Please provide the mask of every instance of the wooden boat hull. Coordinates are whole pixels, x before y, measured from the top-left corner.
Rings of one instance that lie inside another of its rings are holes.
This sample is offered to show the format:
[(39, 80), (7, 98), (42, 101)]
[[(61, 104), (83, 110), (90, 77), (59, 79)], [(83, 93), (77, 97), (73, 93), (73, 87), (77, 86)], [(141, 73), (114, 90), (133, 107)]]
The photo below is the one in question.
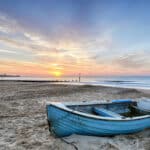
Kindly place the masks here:
[(121, 134), (126, 134), (138, 132), (147, 128), (150, 128), (150, 118), (149, 114), (144, 117), (138, 117), (134, 119), (109, 119), (102, 117), (94, 117), (86, 115), (78, 113), (75, 111), (69, 111), (63, 108), (55, 106), (56, 105), (47, 105), (47, 111), (48, 121), (50, 124), (50, 130), (58, 137), (68, 136), (72, 134), (88, 135), (103, 136), (111, 136)]

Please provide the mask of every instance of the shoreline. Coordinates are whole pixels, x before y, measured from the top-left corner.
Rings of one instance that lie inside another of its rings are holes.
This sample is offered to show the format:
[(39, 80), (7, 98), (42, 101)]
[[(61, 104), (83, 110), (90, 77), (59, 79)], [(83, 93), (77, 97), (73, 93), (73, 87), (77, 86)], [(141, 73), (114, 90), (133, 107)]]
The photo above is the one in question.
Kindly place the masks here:
[[(72, 82), (74, 81), (65, 80), (67, 81), (61, 80), (27, 80), (29, 79), (25, 80), (21, 80), (23, 79), (17, 80), (19, 79), (15, 80), (11, 79), (4, 80), (6, 79), (0, 79), (0, 83), (1, 82), (5, 81), (4, 82), (10, 81), (8, 82)], [(76, 82), (75, 80), (74, 82)]]
[(90, 137), (77, 135), (73, 135), (65, 138), (65, 141), (59, 138), (55, 138), (49, 131), (45, 107), (47, 102), (56, 101), (62, 102), (77, 101), (81, 101), (85, 100), (88, 101), (97, 100), (99, 101), (104, 100), (108, 101), (114, 99), (122, 99), (129, 98), (133, 99), (150, 98), (150, 91), (146, 91), (134, 89), (130, 89), (110, 87), (98, 86), (85, 85), (77, 86), (79, 85), (59, 84), (50, 84), (47, 82), (22, 82), (0, 81), (0, 117), (1, 121), (0, 126), (0, 146), (3, 149), (9, 149), (11, 150), (20, 149), (24, 150), (29, 149), (33, 150), (36, 149), (42, 149), (46, 150), (50, 149), (61, 150), (73, 150), (76, 148), (70, 143), (73, 143), (80, 150), (87, 149), (85, 150), (110, 149), (116, 150), (137, 149), (143, 149), (148, 150), (149, 146), (150, 134), (150, 130), (143, 131), (139, 133), (127, 135), (120, 135), (113, 137)]
[[(132, 86), (131, 87), (129, 86), (113, 85), (100, 84), (91, 82), (80, 82), (73, 80), (39, 80), (35, 79), (37, 80), (22, 79), (18, 80), (17, 78), (17, 80), (11, 79), (0, 79), (0, 82), (20, 82), (35, 83), (33, 82), (38, 83), (38, 82), (41, 83), (47, 83), (61, 85), (69, 85), (84, 86), (88, 86), (103, 87), (117, 88), (130, 89), (134, 89), (139, 90), (150, 91), (150, 88), (142, 87), (138, 87), (140, 86), (136, 87)], [(114, 82), (116, 82), (115, 80)]]

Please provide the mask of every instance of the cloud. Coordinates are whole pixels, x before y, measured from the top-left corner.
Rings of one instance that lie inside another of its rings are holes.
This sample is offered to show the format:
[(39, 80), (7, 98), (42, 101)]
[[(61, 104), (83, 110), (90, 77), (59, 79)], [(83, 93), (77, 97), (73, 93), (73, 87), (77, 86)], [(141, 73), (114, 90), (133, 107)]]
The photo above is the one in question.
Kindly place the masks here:
[(38, 76), (43, 76), (48, 75), (48, 71), (46, 70), (50, 69), (46, 66), (44, 66), (41, 64), (30, 62), (25, 61), (21, 61), (11, 60), (1, 59), (0, 62), (0, 71), (1, 73), (16, 74), (31, 76), (34, 75), (32, 76), (40, 75)]
[(11, 18), (6, 15), (0, 13), (0, 42), (10, 47), (16, 48), (20, 50), (21, 49), (28, 51), (31, 51), (38, 54), (41, 52), (41, 56), (44, 53), (64, 53), (68, 51), (68, 50), (64, 48), (67, 47), (63, 45), (69, 45), (70, 42), (67, 44), (63, 43), (63, 41), (61, 42), (57, 41), (59, 42), (53, 40), (49, 41), (51, 37), (47, 38), (40, 34), (28, 31), (28, 29), (23, 27), (15, 20)]
[(114, 62), (118, 65), (126, 69), (126, 68), (131, 69), (135, 69), (137, 70), (142, 69), (146, 69), (150, 70), (149, 68), (150, 64), (150, 58), (149, 60), (150, 51), (138, 50), (139, 51), (135, 51), (134, 53), (127, 54), (114, 59)]
[[(29, 62), (32, 61), (38, 65), (45, 70), (45, 64), (47, 69), (52, 69), (51, 64), (58, 64), (60, 69), (69, 70), (65, 72), (71, 73), (71, 70), (74, 70), (74, 72), (78, 72), (82, 70), (89, 73), (91, 70), (91, 66), (99, 69), (105, 68), (106, 64), (108, 65), (104, 57), (104, 53), (106, 57), (110, 52), (114, 46), (114, 42), (112, 36), (113, 34), (111, 30), (104, 30), (102, 29), (98, 32), (87, 32), (87, 34), (81, 35), (75, 29), (71, 28), (68, 29), (64, 27), (60, 32), (56, 30), (56, 33), (50, 34), (44, 34), (37, 32), (31, 28), (26, 28), (28, 27), (23, 26), (15, 19), (3, 14), (2, 16), (0, 13), (0, 22), (4, 22), (0, 26), (0, 43), (6, 46), (10, 51), (17, 53), (24, 51), (26, 51), (25, 55), (29, 55), (35, 58), (35, 59), (26, 60)], [(18, 64), (13, 64), (18, 68), (17, 66), (23, 65), (23, 63)], [(31, 63), (30, 68), (33, 68)], [(10, 52), (6, 50), (5, 53)], [(101, 65), (103, 61), (103, 66)], [(11, 58), (14, 60), (14, 57)], [(3, 53), (4, 51), (5, 49), (3, 49)]]
[(7, 15), (0, 12), (0, 32), (7, 33), (12, 33), (17, 31), (19, 27), (17, 22), (16, 21), (12, 19), (8, 16)]
[(11, 53), (9, 54), (14, 53), (18, 53), (15, 51), (4, 49), (0, 49), (0, 52), (5, 53)]

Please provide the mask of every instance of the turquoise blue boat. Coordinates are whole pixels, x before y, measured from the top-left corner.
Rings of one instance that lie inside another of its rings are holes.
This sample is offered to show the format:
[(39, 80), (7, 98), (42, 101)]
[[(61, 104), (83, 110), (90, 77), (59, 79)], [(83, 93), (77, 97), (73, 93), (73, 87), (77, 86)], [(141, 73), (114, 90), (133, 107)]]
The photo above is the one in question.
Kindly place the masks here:
[[(149, 103), (142, 105), (143, 104), (138, 105), (138, 102), (130, 100), (112, 100), (114, 101), (108, 103), (92, 102), (81, 102), (71, 103), (73, 102), (68, 103), (52, 102), (46, 105), (47, 113), (47, 115), (49, 127), (50, 130), (55, 136), (60, 137), (68, 136), (72, 134), (88, 135), (101, 136), (112, 136), (122, 134), (126, 134), (138, 132), (150, 127), (150, 108), (146, 107), (146, 109), (143, 114), (143, 107), (144, 105), (148, 106), (150, 103), (150, 101), (146, 101)], [(142, 106), (142, 110), (140, 111), (141, 108), (138, 106)]]

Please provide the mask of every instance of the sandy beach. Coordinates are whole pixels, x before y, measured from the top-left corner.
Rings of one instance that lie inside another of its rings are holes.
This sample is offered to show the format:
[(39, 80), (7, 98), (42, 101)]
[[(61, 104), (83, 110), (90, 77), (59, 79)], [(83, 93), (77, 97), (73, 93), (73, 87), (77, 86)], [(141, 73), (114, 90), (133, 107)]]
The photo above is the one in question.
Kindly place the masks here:
[(112, 99), (131, 98), (135, 99), (139, 99), (143, 97), (150, 98), (150, 90), (145, 90), (127, 89), (97, 86), (81, 85), (83, 86), (74, 85), (70, 85), (54, 84), (47, 82), (27, 82), (5, 81), (0, 81), (0, 150), (24, 150), (31, 149), (42, 150), (40, 149), (47, 150), (96, 150), (100, 149), (107, 150), (132, 150), (150, 150), (150, 130), (148, 129), (139, 133), (127, 135), (122, 135), (111, 137), (95, 137), (89, 136), (73, 135), (69, 137), (63, 138), (57, 138), (53, 137), (49, 131), (47, 122), (45, 106), (46, 106), (46, 102), (55, 101), (81, 101), (85, 100), (89, 101), (94, 100), (104, 100), (108, 101)]

